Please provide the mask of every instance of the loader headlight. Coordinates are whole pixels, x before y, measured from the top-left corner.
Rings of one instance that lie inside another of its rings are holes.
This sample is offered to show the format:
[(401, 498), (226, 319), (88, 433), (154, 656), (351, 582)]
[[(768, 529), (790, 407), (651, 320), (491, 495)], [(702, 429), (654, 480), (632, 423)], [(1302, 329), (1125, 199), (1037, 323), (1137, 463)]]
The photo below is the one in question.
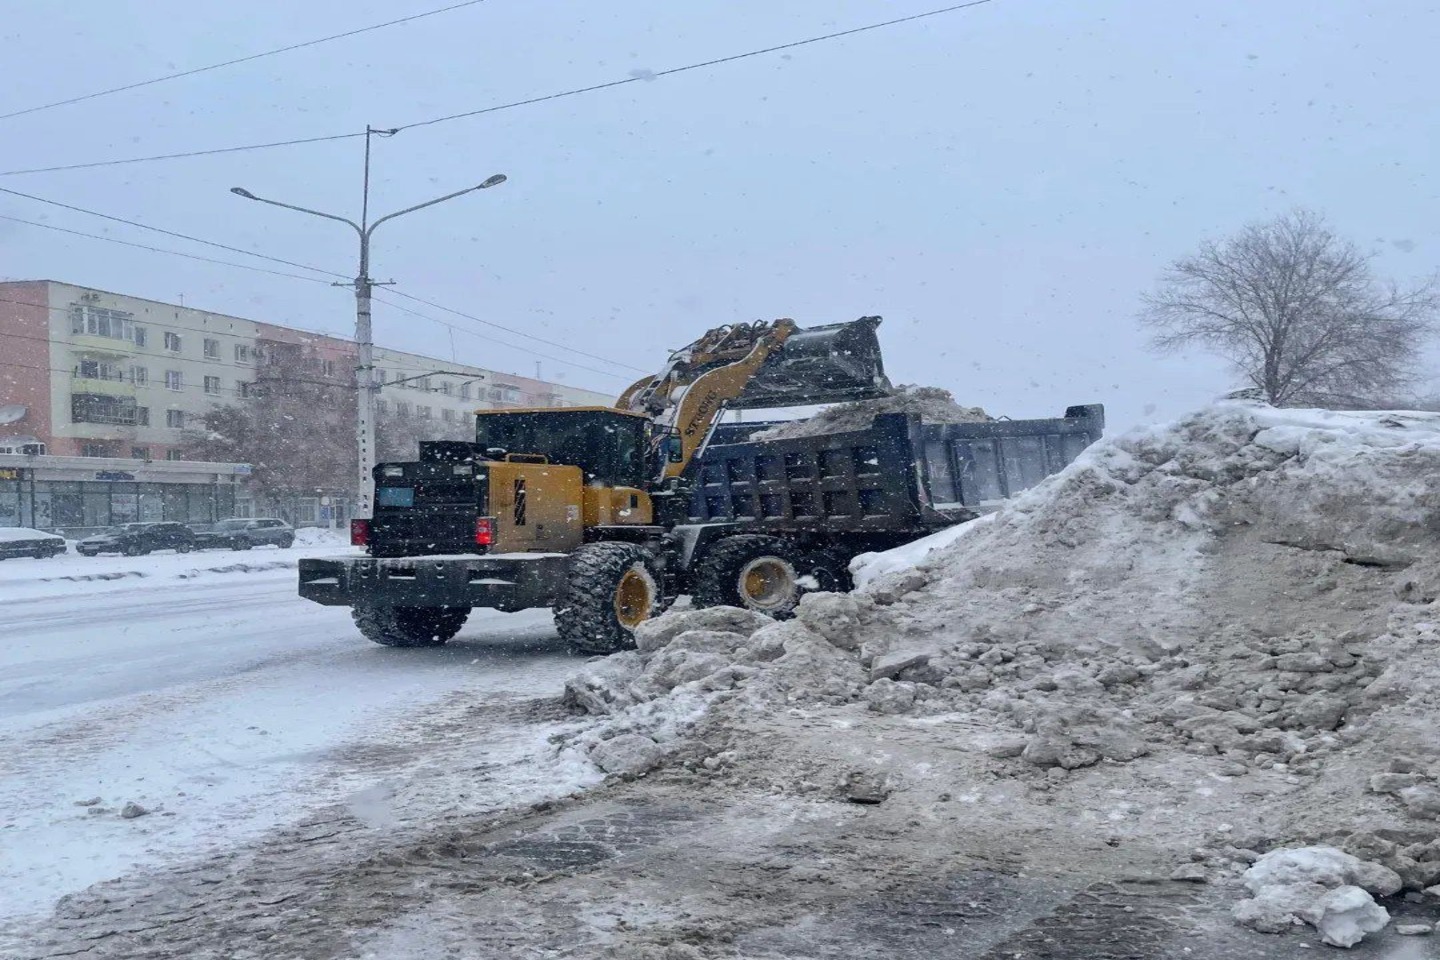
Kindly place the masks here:
[(387, 466), (382, 469), (382, 475), (385, 477), (404, 477), (404, 468), (401, 466)]
[(473, 465), (466, 464), (464, 465), (455, 465), (452, 469), (453, 474), (459, 476), (469, 476), (473, 475), (474, 471)]

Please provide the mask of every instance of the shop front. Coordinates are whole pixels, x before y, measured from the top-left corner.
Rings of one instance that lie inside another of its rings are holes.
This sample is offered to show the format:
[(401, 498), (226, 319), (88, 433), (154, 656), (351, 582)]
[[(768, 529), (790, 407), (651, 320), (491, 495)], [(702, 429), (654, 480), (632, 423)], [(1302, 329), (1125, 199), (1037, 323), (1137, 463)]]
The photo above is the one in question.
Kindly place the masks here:
[(236, 489), (249, 471), (249, 465), (177, 461), (155, 462), (99, 458), (0, 455), (0, 527), (29, 527), (77, 538), (114, 525), (132, 522), (161, 521), (206, 524), (235, 515)]

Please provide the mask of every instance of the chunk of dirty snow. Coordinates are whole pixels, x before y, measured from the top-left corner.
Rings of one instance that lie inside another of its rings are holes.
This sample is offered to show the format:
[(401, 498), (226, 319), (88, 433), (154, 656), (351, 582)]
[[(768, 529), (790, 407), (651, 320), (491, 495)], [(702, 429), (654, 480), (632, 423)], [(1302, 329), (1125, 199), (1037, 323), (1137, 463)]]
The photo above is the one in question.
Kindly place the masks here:
[(1170, 873), (1169, 880), (1176, 881), (1203, 883), (1207, 882), (1207, 872), (1203, 863), (1185, 863)]
[(122, 808), (119, 815), (125, 819), (133, 819), (148, 815), (151, 811), (138, 803), (129, 800)]
[(1302, 918), (1316, 928), (1325, 944), (1348, 948), (1359, 942), (1367, 935), (1383, 929), (1390, 921), (1389, 912), (1375, 902), (1369, 893), (1357, 886), (1347, 885), (1331, 890), (1301, 914)]
[(679, 634), (693, 630), (705, 630), (738, 633), (747, 636), (773, 621), (764, 615), (742, 608), (719, 606), (700, 609), (670, 612), (640, 623), (635, 631), (636, 648), (642, 653), (651, 653), (665, 646)]
[(1397, 923), (1394, 929), (1397, 934), (1403, 936), (1421, 936), (1430, 935), (1434, 929), (1432, 925), (1427, 923)]
[(906, 669), (928, 663), (932, 655), (930, 651), (909, 649), (890, 652), (878, 657), (871, 663), (870, 678), (872, 682), (882, 679), (893, 679)]
[(1361, 860), (1334, 847), (1316, 846), (1274, 850), (1260, 857), (1244, 874), (1244, 883), (1254, 898), (1237, 904), (1231, 913), (1237, 921), (1260, 932), (1278, 933), (1301, 921), (1314, 926), (1328, 945), (1349, 947), (1389, 923), (1389, 913), (1375, 902), (1370, 892), (1358, 884), (1367, 882), (1381, 890), (1398, 891), (1398, 877), (1380, 865)]
[(1245, 873), (1243, 882), (1250, 893), (1257, 894), (1268, 887), (1309, 883), (1328, 888), (1341, 886), (1351, 882), (1351, 876), (1361, 863), (1359, 859), (1336, 848), (1324, 846), (1297, 847), (1270, 851), (1259, 858)]
[(631, 687), (641, 674), (641, 660), (638, 654), (627, 651), (588, 663), (577, 673), (565, 682), (562, 702), (569, 708), (593, 715), (613, 714), (633, 705), (638, 701)]
[(891, 795), (893, 788), (887, 776), (882, 773), (854, 770), (847, 773), (840, 783), (840, 793), (843, 799), (853, 803), (870, 805), (882, 803)]
[(638, 734), (619, 734), (608, 740), (601, 741), (592, 747), (589, 754), (591, 760), (603, 771), (608, 774), (637, 776), (648, 772), (661, 764), (665, 751), (651, 738)]

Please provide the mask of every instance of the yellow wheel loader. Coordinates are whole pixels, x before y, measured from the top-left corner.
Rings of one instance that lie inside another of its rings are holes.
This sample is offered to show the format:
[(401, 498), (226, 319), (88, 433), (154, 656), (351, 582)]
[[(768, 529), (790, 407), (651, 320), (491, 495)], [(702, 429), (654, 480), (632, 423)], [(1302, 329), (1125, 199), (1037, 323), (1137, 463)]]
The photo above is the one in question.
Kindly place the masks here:
[(698, 605), (735, 604), (784, 618), (806, 590), (849, 588), (848, 562), (859, 552), (892, 547), (976, 515), (956, 495), (935, 501), (916, 418), (888, 414), (858, 433), (773, 441), (714, 442), (724, 411), (817, 405), (889, 395), (876, 333), (880, 317), (866, 317), (852, 322), (802, 329), (789, 319), (719, 327), (672, 354), (663, 369), (626, 389), (613, 407), (477, 410), (475, 442), (421, 442), (419, 460), (376, 465), (373, 517), (352, 521), (352, 543), (366, 547), (365, 557), (302, 559), (299, 594), (320, 604), (349, 605), (364, 636), (389, 646), (430, 646), (451, 640), (474, 607), (508, 611), (551, 606), (559, 634), (578, 652), (600, 655), (633, 646), (633, 630), (684, 593)]

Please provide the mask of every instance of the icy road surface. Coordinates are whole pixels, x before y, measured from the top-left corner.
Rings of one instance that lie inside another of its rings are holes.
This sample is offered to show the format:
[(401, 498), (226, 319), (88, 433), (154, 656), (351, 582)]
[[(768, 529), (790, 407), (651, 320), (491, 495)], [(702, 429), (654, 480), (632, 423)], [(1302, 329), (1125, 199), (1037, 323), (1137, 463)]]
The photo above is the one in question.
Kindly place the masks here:
[[(0, 922), (47, 911), (59, 897), (131, 871), (235, 846), (337, 801), (384, 820), (389, 785), (423, 774), (420, 746), (427, 734), (426, 713), (508, 700), (555, 696), (577, 662), (554, 636), (547, 610), (508, 615), (479, 611), (451, 644), (435, 650), (394, 650), (371, 644), (354, 631), (347, 608), (323, 608), (295, 596), (295, 563), (300, 556), (342, 553), (350, 548), (331, 546), (93, 558), (0, 561)], [(557, 726), (553, 723), (461, 731), (471, 740), (469, 763), (500, 764), (527, 759)], [(535, 770), (549, 790), (567, 786), (563, 772)], [(132, 820), (119, 816), (128, 801), (154, 812)], [(453, 725), (435, 736), (457, 736)]]

